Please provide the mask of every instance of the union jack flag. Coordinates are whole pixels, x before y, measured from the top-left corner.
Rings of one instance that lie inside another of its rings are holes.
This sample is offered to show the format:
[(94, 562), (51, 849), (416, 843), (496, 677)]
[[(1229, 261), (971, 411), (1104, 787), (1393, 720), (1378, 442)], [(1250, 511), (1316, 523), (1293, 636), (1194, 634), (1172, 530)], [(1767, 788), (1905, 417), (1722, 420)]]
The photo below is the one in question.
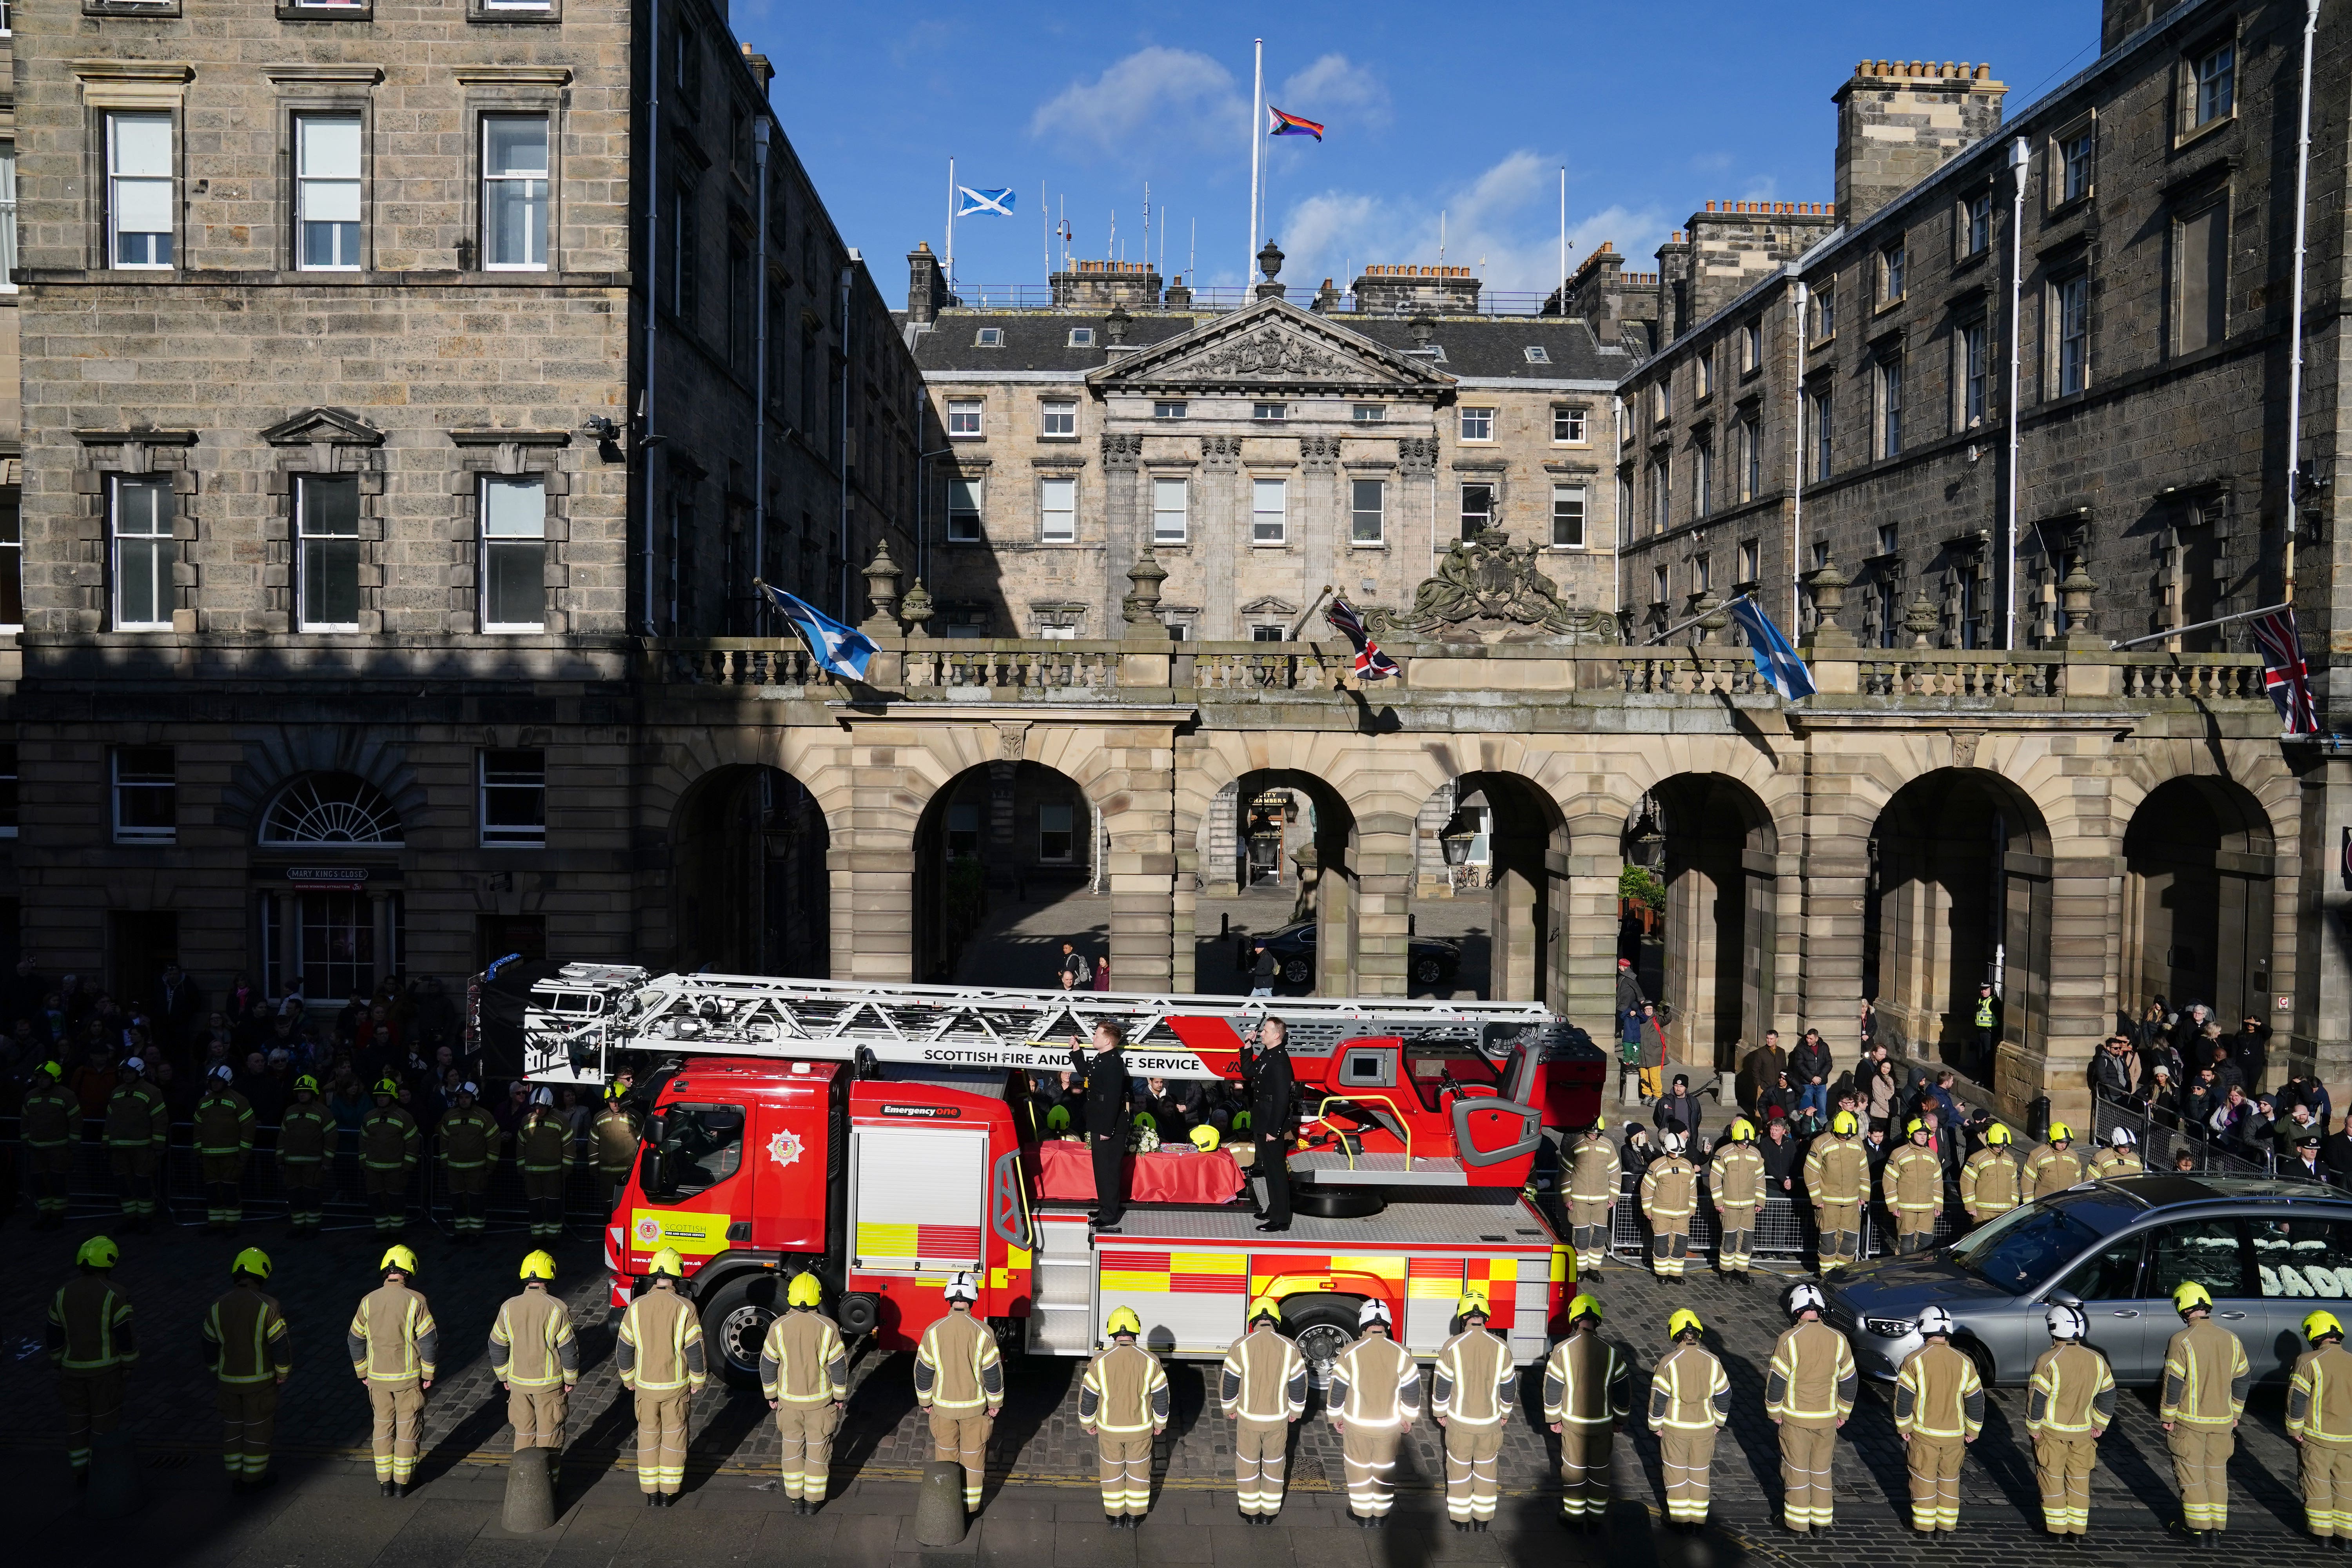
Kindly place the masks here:
[(1372, 681), (1402, 675), (1401, 667), (1381, 650), (1370, 636), (1359, 614), (1342, 599), (1335, 597), (1324, 618), (1348, 638), (1354, 649), (1354, 671), (1360, 680)]
[(2298, 735), (2317, 733), (2318, 726), (2307, 665), (2301, 648), (2292, 609), (2285, 609), (2252, 618), (2252, 630), (2264, 662), (2265, 689), (2281, 716), (2284, 732)]

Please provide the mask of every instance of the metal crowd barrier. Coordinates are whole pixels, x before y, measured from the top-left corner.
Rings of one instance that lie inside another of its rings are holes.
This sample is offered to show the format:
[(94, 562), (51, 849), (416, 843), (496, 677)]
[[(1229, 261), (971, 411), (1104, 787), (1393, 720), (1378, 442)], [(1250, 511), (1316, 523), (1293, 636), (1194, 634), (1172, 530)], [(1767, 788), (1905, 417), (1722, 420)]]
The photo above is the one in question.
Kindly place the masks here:
[[(1759, 1211), (1752, 1256), (1796, 1258), (1814, 1250), (1815, 1230), (1811, 1202), (1768, 1194)], [(1638, 1176), (1623, 1176), (1619, 1201), (1612, 1210), (1612, 1254), (1630, 1262), (1648, 1260), (1651, 1229), (1642, 1211)], [(1689, 1234), (1691, 1255), (1713, 1257), (1717, 1240), (1714, 1203), (1702, 1169)], [(1883, 1256), (1895, 1228), (1881, 1206), (1874, 1201), (1863, 1214), (1863, 1256)], [(1956, 1183), (1946, 1181), (1945, 1207), (1937, 1223), (1934, 1240), (1940, 1246), (1969, 1229)]]
[(2158, 1114), (2150, 1108), (2132, 1102), (2118, 1102), (2095, 1090), (2092, 1130), (2098, 1145), (2105, 1147), (2115, 1127), (2127, 1128), (2137, 1139), (2144, 1164), (2151, 1171), (2170, 1171), (2181, 1152), (2189, 1153), (2200, 1173), (2258, 1178), (2276, 1175), (2278, 1163), (2275, 1149), (2266, 1149), (2257, 1157), (2249, 1157), (2203, 1131), (2192, 1134), (2170, 1111)]

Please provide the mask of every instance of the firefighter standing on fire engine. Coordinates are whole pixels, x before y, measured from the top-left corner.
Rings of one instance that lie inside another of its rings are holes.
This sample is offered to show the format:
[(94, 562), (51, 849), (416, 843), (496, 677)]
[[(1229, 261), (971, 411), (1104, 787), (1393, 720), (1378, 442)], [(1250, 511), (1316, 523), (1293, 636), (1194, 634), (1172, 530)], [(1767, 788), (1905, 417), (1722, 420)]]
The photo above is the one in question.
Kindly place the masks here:
[(1083, 1077), (1087, 1131), (1097, 1205), (1093, 1221), (1097, 1231), (1115, 1231), (1122, 1220), (1125, 1197), (1124, 1169), (1129, 1136), (1128, 1113), (1129, 1079), (1123, 1053), (1124, 1031), (1119, 1024), (1106, 1019), (1094, 1026), (1092, 1056), (1074, 1039), (1072, 1056), (1073, 1069)]
[(971, 1272), (959, 1272), (945, 1286), (949, 1311), (925, 1330), (917, 1352), (914, 1377), (919, 1405), (929, 1414), (936, 1461), (956, 1461), (964, 1468), (964, 1507), (968, 1515), (980, 1510), (987, 1447), (1004, 1394), (1003, 1372), (994, 1334), (971, 1310), (978, 1300), (978, 1284)]

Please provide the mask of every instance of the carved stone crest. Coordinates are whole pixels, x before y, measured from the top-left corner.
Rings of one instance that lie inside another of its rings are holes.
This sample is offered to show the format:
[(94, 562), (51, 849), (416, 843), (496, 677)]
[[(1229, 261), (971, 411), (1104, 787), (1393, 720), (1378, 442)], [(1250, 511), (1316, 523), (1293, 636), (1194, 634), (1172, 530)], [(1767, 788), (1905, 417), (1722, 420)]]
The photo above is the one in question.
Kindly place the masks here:
[(1538, 568), (1535, 546), (1514, 546), (1507, 533), (1489, 528), (1472, 540), (1454, 543), (1442, 559), (1434, 574), (1419, 584), (1412, 606), (1403, 612), (1372, 609), (1365, 618), (1376, 634), (1419, 636), (1444, 641), (1488, 643), (1552, 637), (1576, 642), (1616, 643), (1621, 639), (1614, 617), (1603, 612), (1582, 612), (1562, 603), (1556, 584)]
[(1224, 378), (1295, 379), (1338, 379), (1347, 375), (1349, 368), (1334, 353), (1277, 331), (1263, 331), (1247, 334), (1173, 368), (1177, 374)]
[(1982, 737), (1982, 731), (1948, 731), (1952, 745), (1952, 766), (1965, 769), (1975, 766), (1978, 745)]

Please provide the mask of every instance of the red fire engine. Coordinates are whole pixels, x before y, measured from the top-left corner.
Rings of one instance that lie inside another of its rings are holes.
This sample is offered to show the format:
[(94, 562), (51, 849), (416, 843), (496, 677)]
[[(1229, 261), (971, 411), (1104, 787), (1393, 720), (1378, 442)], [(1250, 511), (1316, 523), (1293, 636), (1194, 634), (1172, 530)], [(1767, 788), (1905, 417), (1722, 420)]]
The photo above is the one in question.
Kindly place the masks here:
[[(1135, 1309), (1152, 1349), (1182, 1357), (1221, 1356), (1260, 1295), (1282, 1301), (1285, 1326), (1313, 1361), (1326, 1362), (1353, 1337), (1362, 1300), (1384, 1300), (1405, 1344), (1423, 1354), (1438, 1349), (1465, 1289), (1481, 1289), (1517, 1355), (1541, 1356), (1557, 1324), (1572, 1265), (1526, 1189), (1545, 1121), (1587, 1121), (1598, 1107), (1603, 1056), (1535, 1005), (1175, 997), (690, 975), (576, 963), (535, 985), (524, 1025), (530, 1077), (549, 1083), (600, 1084), (625, 1062), (651, 1089), (641, 1157), (607, 1228), (614, 1304), (626, 1302), (656, 1248), (677, 1248), (711, 1342), (731, 1379), (747, 1381), (792, 1273), (811, 1268), (824, 1280), (843, 1331), (903, 1350), (941, 1312), (947, 1278), (968, 1269), (1006, 1347), (1045, 1354), (1090, 1354), (1112, 1309)], [(1117, 1233), (1094, 1233), (1091, 1178), (1040, 1104), (1099, 1018), (1126, 1026), (1130, 1079), (1238, 1083), (1257, 1021), (1270, 1011), (1285, 1019), (1298, 1095), (1291, 1168), (1297, 1215), (1289, 1232), (1259, 1233), (1226, 1154), (1174, 1142), (1159, 1166), (1187, 1202), (1133, 1197)]]

